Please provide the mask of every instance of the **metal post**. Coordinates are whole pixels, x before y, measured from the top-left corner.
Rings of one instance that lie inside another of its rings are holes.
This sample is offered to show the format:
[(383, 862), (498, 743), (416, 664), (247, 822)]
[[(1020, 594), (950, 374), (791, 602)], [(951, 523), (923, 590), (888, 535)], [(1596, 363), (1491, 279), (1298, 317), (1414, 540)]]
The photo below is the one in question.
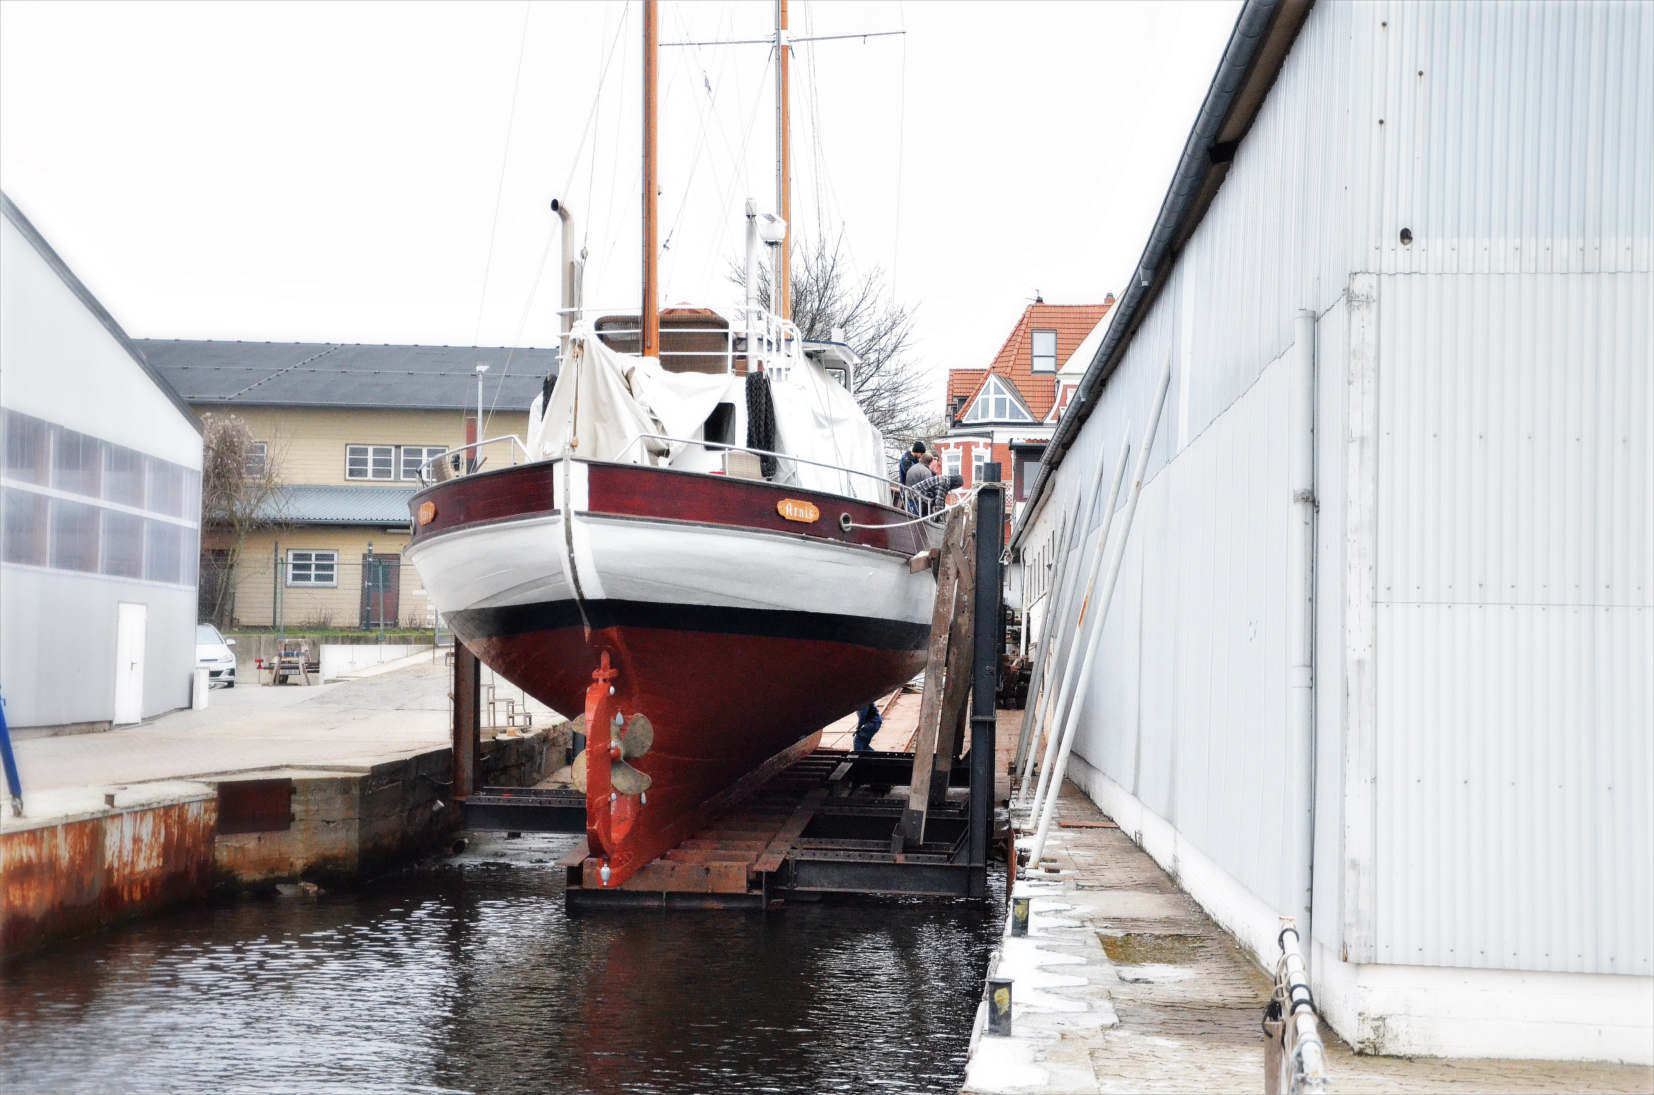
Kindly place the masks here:
[(1031, 913), (1031, 897), (1027, 895), (1017, 895), (1012, 898), (1011, 936), (1027, 936)]
[(973, 644), (973, 690), (971, 706), (969, 829), (970, 897), (987, 896), (986, 863), (991, 836), (995, 759), (996, 700), (1003, 626), (1000, 560), (1004, 529), (1004, 496), (999, 463), (984, 465), (984, 485), (978, 494), (975, 533), (975, 577), (976, 593)]
[(457, 799), (462, 799), (475, 792), (480, 746), (481, 678), (480, 662), (456, 636), (454, 654), (452, 750), (452, 796)]
[(5, 779), (13, 817), (23, 817), (24, 806), (18, 771), (16, 764), (4, 711), (4, 697), (0, 695), (0, 761), (3, 761)]
[(1090, 636), (1095, 634), (1101, 615), (1093, 613), (1092, 597), (1107, 550), (1111, 528), (1131, 451), (1129, 436), (1123, 441), (1118, 466), (1103, 512), (1096, 547), (1074, 622), (1074, 635), (1069, 647), (1060, 687), (1051, 697), (1050, 716), (1047, 725), (1047, 741), (1030, 807), (1030, 817), (1042, 816), (1047, 801), (1060, 794), (1061, 778), (1051, 785), (1063, 731), (1076, 700), (1076, 675), (1082, 673), (1090, 645)]
[(1013, 979), (995, 976), (987, 978), (988, 994), (988, 1014), (987, 1033), (997, 1036), (1010, 1036), (1012, 1032), (1012, 991)]
[(1171, 380), (1171, 368), (1169, 363), (1159, 383), (1149, 422), (1143, 434), (1122, 527), (1083, 655), (1079, 679), (1070, 698), (1067, 715), (1060, 725), (1061, 746), (1050, 774), (1048, 793), (1041, 807), (1039, 822), (1029, 855), (1030, 868), (1039, 863), (1055, 814), (1067, 764), (1077, 733), (1082, 696), (1087, 692), (1097, 662), (1103, 631), (1122, 567), (1125, 553)]

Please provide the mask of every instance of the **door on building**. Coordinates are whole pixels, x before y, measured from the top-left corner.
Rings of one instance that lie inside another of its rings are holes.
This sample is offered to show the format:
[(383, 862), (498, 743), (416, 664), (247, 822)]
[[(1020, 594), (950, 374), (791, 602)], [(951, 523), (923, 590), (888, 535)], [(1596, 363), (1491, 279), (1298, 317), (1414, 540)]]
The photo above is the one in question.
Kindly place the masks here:
[(116, 647), (114, 725), (136, 724), (142, 720), (143, 700), (144, 661), (147, 625), (147, 606), (143, 604), (120, 602), (118, 608)]
[(397, 626), (399, 613), (399, 582), (400, 555), (375, 553), (362, 555), (362, 579), (360, 612), (361, 628), (366, 629)]

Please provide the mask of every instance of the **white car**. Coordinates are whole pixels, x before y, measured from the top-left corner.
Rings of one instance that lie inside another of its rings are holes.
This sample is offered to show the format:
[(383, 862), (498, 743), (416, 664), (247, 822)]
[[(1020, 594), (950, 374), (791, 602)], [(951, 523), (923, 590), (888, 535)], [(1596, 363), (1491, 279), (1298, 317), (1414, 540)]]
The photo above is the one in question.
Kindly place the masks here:
[(236, 644), (234, 639), (225, 639), (213, 624), (199, 623), (197, 629), (196, 665), (209, 670), (209, 687), (234, 687), (236, 682), (236, 658), (230, 648)]

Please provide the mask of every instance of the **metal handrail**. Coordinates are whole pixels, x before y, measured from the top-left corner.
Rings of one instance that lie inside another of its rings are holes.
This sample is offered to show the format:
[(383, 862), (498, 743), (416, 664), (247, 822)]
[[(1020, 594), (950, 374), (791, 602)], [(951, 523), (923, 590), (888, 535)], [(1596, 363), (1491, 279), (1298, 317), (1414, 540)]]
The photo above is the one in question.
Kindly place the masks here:
[(808, 465), (872, 480), (887, 488), (895, 490), (904, 503), (910, 501), (917, 507), (927, 506), (930, 502), (910, 487), (883, 476), (853, 468), (803, 458), (788, 454), (730, 443), (708, 441), (704, 439), (681, 438), (655, 433), (638, 433), (631, 438), (614, 459), (619, 463), (640, 441), (653, 440), (696, 446), (711, 450), (744, 452)]
[[(725, 348), (720, 351), (672, 351), (673, 356), (720, 357), (726, 359), (728, 371), (733, 371), (735, 358), (746, 355), (778, 355), (784, 359), (788, 356), (788, 346), (802, 347), (804, 340), (801, 332), (792, 321), (784, 319), (765, 309), (754, 307), (749, 315), (734, 317), (744, 321), (738, 326), (733, 320), (723, 327), (674, 327), (672, 331), (700, 334), (720, 334), (724, 336)], [(583, 306), (557, 309), (553, 314), (578, 318), (594, 315), (626, 314), (624, 310)], [(591, 333), (598, 338), (619, 335), (638, 336), (642, 328), (609, 327), (599, 331), (594, 328)], [(772, 371), (790, 368), (791, 362), (771, 362), (769, 367)], [(741, 352), (736, 349), (736, 339), (748, 339), (748, 345)]]
[(430, 465), (438, 461), (445, 460), (453, 455), (504, 441), (512, 442), (512, 466), (518, 463), (516, 458), (517, 452), (521, 452), (524, 463), (531, 462), (531, 457), (526, 446), (520, 438), (514, 435), (502, 435), (470, 443), (447, 450), (435, 456), (425, 458), (420, 464), (419, 473), (420, 482), (428, 484), (432, 481), (429, 476)]
[(1281, 954), (1276, 967), (1274, 991), (1263, 1021), (1266, 1038), (1265, 1067), (1265, 1090), (1268, 1095), (1318, 1095), (1326, 1091), (1329, 1082), (1325, 1050), (1317, 1026), (1318, 1014), (1300, 947), (1300, 936), (1294, 918), (1282, 916), (1278, 944)]

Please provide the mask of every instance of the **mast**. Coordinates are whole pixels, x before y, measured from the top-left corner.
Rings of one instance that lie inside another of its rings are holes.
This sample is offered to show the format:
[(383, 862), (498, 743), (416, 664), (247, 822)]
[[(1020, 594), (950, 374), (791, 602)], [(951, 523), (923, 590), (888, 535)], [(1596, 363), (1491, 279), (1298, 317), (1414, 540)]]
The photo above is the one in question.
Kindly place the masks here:
[(786, 33), (788, 26), (788, 0), (776, 0), (776, 163), (777, 213), (785, 223), (783, 240), (778, 250), (777, 267), (774, 278), (773, 311), (784, 321), (790, 319), (790, 250), (791, 244), (789, 92), (789, 46)]
[(643, 260), (640, 323), (641, 355), (659, 357), (659, 304), (657, 284), (658, 226), (657, 202), (658, 108), (657, 97), (658, 17), (656, 0), (643, 0), (643, 126), (642, 235)]

